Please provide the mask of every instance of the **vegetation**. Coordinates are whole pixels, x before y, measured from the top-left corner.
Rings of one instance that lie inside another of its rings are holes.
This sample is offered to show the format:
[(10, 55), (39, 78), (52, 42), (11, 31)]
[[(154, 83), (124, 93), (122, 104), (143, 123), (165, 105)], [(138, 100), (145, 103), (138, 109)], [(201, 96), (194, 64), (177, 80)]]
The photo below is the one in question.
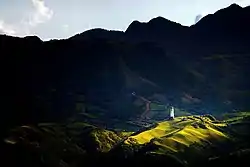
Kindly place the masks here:
[(107, 130), (82, 122), (70, 122), (66, 124), (44, 123), (33, 126), (23, 126), (13, 129), (5, 140), (5, 149), (9, 150), (5, 160), (12, 160), (13, 163), (17, 161), (19, 165), (15, 164), (17, 166), (27, 166), (29, 163), (32, 166), (80, 166), (83, 164), (92, 166), (95, 165), (103, 165), (101, 162), (116, 165), (116, 161), (129, 165), (139, 163), (139, 165), (143, 164), (147, 158), (147, 163), (161, 163), (172, 164), (176, 166), (193, 166), (205, 162), (208, 164), (217, 162), (227, 157), (239, 155), (236, 159), (240, 159), (249, 155), (250, 144), (248, 140), (249, 136), (249, 123), (250, 115), (247, 113), (240, 113), (222, 121), (218, 121), (211, 115), (198, 116), (198, 115), (178, 117), (173, 120), (161, 122), (150, 128), (137, 133), (122, 131), (118, 132)]

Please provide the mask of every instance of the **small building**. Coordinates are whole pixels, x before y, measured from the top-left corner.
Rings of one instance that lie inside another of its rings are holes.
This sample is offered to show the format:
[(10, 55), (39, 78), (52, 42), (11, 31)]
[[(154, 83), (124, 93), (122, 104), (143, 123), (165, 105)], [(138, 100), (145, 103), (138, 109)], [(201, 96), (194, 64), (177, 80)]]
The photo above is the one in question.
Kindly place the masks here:
[(174, 119), (175, 116), (174, 111), (174, 107), (172, 106), (170, 110), (170, 119)]

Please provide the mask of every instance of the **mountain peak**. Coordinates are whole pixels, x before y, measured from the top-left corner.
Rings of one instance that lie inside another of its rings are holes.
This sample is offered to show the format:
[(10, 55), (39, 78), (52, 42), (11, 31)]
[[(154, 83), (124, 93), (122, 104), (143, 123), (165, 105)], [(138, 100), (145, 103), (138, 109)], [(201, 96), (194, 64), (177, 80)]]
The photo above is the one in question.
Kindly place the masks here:
[(220, 10), (219, 10), (213, 14), (210, 14), (201, 19), (198, 23), (193, 26), (202, 26), (206, 29), (209, 27), (213, 27), (217, 29), (220, 27), (221, 28), (223, 27), (228, 29), (228, 27), (231, 27), (235, 32), (236, 28), (239, 28), (241, 24), (245, 23), (245, 21), (249, 19), (249, 10), (240, 6), (239, 5), (234, 3), (227, 7)]
[(26, 39), (30, 41), (37, 42), (41, 42), (42, 40), (37, 36), (25, 36), (24, 39)]
[(215, 14), (220, 13), (225, 13), (223, 14), (228, 15), (229, 12), (231, 15), (235, 13), (233, 12), (237, 12), (237, 13), (242, 11), (243, 7), (242, 7), (235, 3), (234, 3), (229, 6), (219, 10), (216, 12), (215, 13)]
[(148, 23), (153, 23), (154, 22), (161, 23), (170, 24), (174, 24), (172, 23), (180, 25), (179, 23), (172, 21), (161, 16), (157, 16), (159, 17), (156, 17), (150, 20)]
[(231, 4), (228, 8), (241, 8), (239, 9), (243, 8), (239, 5), (235, 3)]
[(157, 16), (159, 17), (156, 17), (150, 20), (149, 22), (160, 21), (171, 21), (161, 16)]
[(122, 38), (123, 34), (123, 32), (122, 31), (106, 30), (108, 29), (98, 28), (94, 28), (96, 29), (91, 29), (84, 32), (76, 35), (70, 38), (73, 39), (81, 40), (84, 39), (94, 39), (98, 38), (105, 39), (118, 39)]
[(137, 34), (138, 36), (138, 32), (143, 33), (144, 31), (144, 35), (142, 36), (154, 33), (155, 35), (158, 34), (158, 36), (160, 32), (165, 32), (166, 30), (170, 31), (174, 29), (178, 29), (177, 30), (181, 27), (185, 27), (180, 24), (172, 21), (160, 16), (159, 16), (155, 18), (154, 18), (147, 22), (141, 22), (137, 21), (137, 20), (132, 22), (129, 26), (125, 32), (128, 34), (132, 34), (132, 36), (136, 35)]

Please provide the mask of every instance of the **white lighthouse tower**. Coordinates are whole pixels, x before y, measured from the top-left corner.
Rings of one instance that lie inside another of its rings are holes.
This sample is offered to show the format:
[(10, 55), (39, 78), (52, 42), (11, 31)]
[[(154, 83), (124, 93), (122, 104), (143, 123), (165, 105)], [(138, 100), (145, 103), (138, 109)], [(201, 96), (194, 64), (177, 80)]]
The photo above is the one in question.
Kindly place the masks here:
[(170, 119), (174, 119), (174, 107), (172, 106), (170, 110)]

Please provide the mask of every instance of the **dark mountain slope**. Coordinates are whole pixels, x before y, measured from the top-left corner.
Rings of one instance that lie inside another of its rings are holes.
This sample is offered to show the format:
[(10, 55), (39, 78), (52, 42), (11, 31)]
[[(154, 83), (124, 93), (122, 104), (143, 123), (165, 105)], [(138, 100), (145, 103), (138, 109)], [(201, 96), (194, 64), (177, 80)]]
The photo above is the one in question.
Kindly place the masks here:
[(197, 41), (201, 44), (200, 49), (212, 49), (213, 53), (244, 53), (249, 52), (250, 32), (249, 33), (250, 25), (249, 21), (250, 17), (250, 12), (249, 7), (243, 8), (235, 4), (233, 4), (227, 8), (219, 10), (219, 11), (212, 15), (209, 15), (200, 20), (199, 22), (191, 27), (192, 32)]
[(235, 4), (234, 4), (226, 8), (220, 10), (214, 14), (209, 15), (203, 18), (196, 24), (190, 27), (181, 26), (181, 25), (170, 21), (161, 17), (155, 18), (147, 23), (142, 23), (135, 21), (129, 26), (125, 33), (130, 38), (139, 42), (145, 41), (152, 42), (156, 43), (166, 49), (166, 52), (171, 53), (175, 53), (189, 55), (197, 55), (201, 56), (201, 54), (228, 53), (244, 53), (249, 52), (249, 42), (250, 36), (249, 32), (250, 24), (247, 20), (249, 20), (250, 14), (249, 7), (243, 8)]
[(158, 17), (151, 20), (147, 23), (141, 23), (137, 21), (132, 22), (128, 28), (125, 33), (128, 37), (134, 41), (141, 42), (154, 42), (164, 46), (166, 46), (170, 48), (174, 46), (177, 45), (181, 42), (179, 37), (182, 37), (184, 40), (187, 27), (184, 27), (179, 24), (170, 21), (166, 19), (161, 17)]
[(3, 96), (2, 105), (2, 111), (4, 115), (1, 120), (8, 127), (14, 124), (30, 123), (39, 121), (60, 120), (71, 115), (77, 111), (81, 112), (86, 110), (91, 113), (101, 113), (109, 117), (127, 117), (143, 112), (133, 105), (133, 99), (131, 93), (135, 91), (150, 98), (156, 93), (166, 97), (168, 104), (188, 109), (192, 112), (205, 112), (230, 111), (234, 109), (249, 109), (248, 99), (250, 94), (249, 73), (250, 58), (249, 23), (249, 7), (243, 8), (233, 5), (225, 9), (219, 11), (213, 15), (207, 16), (195, 25), (190, 27), (185, 27), (160, 17), (153, 19), (147, 23), (133, 22), (125, 32), (108, 31), (100, 29), (90, 30), (66, 40), (54, 40), (47, 42), (43, 42), (36, 37), (17, 38), (1, 35), (0, 40), (2, 85), (1, 90)]

